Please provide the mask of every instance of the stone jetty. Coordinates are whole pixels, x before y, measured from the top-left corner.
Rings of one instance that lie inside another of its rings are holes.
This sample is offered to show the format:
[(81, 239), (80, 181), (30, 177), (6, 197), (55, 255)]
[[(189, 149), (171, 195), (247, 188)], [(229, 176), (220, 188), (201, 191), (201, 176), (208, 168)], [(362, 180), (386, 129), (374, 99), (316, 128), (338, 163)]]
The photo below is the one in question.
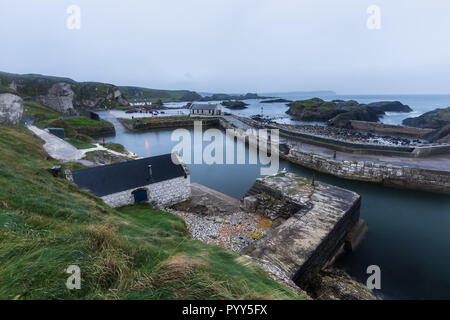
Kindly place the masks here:
[(313, 276), (329, 263), (349, 239), (349, 234), (356, 234), (353, 229), (358, 225), (360, 210), (361, 197), (354, 192), (322, 183), (307, 180), (294, 174), (282, 172), (276, 175), (258, 179), (246, 195), (244, 199), (244, 206), (247, 210), (255, 212), (274, 220), (274, 227), (272, 233), (259, 241), (250, 256), (258, 260), (266, 261), (275, 266), (291, 279), (298, 285), (302, 286)]

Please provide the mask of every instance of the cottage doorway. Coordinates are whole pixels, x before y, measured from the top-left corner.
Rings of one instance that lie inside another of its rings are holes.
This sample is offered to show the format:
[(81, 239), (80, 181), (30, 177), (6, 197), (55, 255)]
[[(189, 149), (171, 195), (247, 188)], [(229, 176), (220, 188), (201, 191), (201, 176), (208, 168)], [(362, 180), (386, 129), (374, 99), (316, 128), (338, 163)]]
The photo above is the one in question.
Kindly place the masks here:
[(147, 190), (145, 189), (139, 189), (132, 192), (132, 193), (134, 197), (135, 203), (146, 202), (148, 201), (148, 197)]

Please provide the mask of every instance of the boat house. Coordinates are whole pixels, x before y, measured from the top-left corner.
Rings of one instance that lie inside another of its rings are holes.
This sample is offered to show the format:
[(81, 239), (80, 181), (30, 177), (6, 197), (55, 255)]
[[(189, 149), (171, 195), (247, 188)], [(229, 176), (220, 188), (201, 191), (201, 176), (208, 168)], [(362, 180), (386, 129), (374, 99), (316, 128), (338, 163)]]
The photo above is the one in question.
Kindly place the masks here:
[(112, 207), (118, 207), (136, 203), (147, 202), (160, 207), (171, 205), (186, 200), (191, 196), (190, 181), (190, 175), (188, 170), (182, 163), (177, 155), (180, 164), (176, 164), (172, 160), (171, 154), (167, 154), (158, 156), (101, 166), (67, 172), (66, 177), (71, 180), (80, 188), (89, 190), (94, 195), (103, 199), (105, 203)]
[(220, 104), (192, 104), (191, 108), (190, 109), (190, 115), (193, 116), (214, 116), (221, 115), (222, 113)]

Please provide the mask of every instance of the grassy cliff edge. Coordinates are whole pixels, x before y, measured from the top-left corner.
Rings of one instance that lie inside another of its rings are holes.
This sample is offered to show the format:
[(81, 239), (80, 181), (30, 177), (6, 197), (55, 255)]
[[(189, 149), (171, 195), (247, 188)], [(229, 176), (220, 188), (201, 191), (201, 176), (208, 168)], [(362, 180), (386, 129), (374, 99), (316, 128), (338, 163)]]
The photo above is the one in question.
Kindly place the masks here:
[[(267, 273), (251, 264), (243, 257), (218, 247), (205, 244), (191, 239), (183, 220), (167, 212), (154, 210), (148, 205), (128, 206), (117, 210), (109, 208), (99, 199), (64, 179), (52, 177), (47, 171), (56, 161), (49, 158), (42, 147), (42, 142), (23, 127), (0, 127), (0, 243), (0, 299), (296, 299), (301, 298), (286, 287), (270, 278)], [(78, 265), (81, 269), (81, 290), (68, 290), (65, 285), (68, 277), (66, 270), (69, 265)], [(65, 167), (80, 166), (79, 164), (64, 164)]]

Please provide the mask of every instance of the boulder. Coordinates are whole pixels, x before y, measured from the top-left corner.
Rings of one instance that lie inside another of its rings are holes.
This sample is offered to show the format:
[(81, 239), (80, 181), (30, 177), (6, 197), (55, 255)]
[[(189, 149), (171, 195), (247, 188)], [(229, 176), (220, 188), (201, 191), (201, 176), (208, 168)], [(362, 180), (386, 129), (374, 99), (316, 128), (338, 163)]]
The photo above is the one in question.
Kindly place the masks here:
[(41, 103), (54, 110), (66, 114), (76, 114), (73, 104), (75, 94), (69, 83), (60, 82), (53, 85), (48, 91), (46, 95), (37, 96), (36, 100)]
[(17, 95), (10, 93), (2, 93), (0, 96), (0, 124), (18, 124), (22, 117), (24, 104), (23, 103), (23, 99)]
[(403, 120), (403, 124), (407, 126), (417, 127), (422, 128), (426, 128), (439, 129), (445, 126), (450, 124), (450, 107), (440, 109), (436, 109), (432, 111), (426, 113), (418, 117), (410, 118)]

